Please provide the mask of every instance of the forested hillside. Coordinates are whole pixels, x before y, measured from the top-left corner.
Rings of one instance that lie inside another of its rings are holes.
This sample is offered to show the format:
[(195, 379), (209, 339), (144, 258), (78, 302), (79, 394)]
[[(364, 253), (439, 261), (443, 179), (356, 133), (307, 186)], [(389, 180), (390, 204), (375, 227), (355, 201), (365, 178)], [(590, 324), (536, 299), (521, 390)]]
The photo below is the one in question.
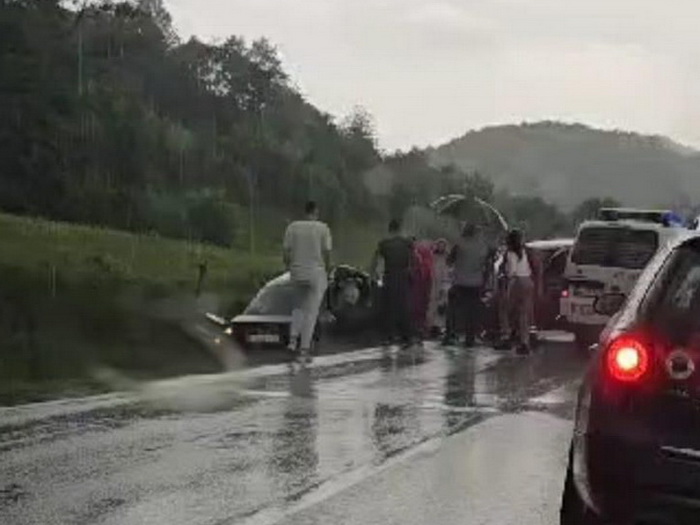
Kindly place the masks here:
[(57, 0), (0, 0), (0, 211), (150, 233), (248, 249), (275, 250), (285, 221), (297, 214), (304, 200), (316, 199), (334, 230), (356, 230), (370, 223), (375, 230), (390, 216), (401, 217), (411, 206), (422, 206), (443, 193), (468, 191), (494, 202), (514, 223), (526, 228), (532, 238), (569, 232), (573, 223), (557, 207), (570, 209), (588, 197), (613, 197), (632, 205), (663, 205), (691, 199), (700, 184), (695, 174), (696, 156), (671, 149), (663, 140), (554, 124), (500, 127), (472, 133), (436, 150), (383, 154), (377, 147), (371, 116), (360, 108), (340, 119), (322, 112), (305, 100), (284, 71), (275, 47), (263, 38), (249, 43), (235, 36), (216, 43), (180, 39), (161, 0), (64, 2)]
[(273, 46), (264, 39), (248, 43), (234, 36), (216, 45), (193, 40), (181, 42), (171, 26), (170, 18), (159, 0), (87, 3), (75, 7), (56, 0), (1, 0), (0, 9), (0, 206), (5, 211), (139, 230), (152, 229), (166, 235), (192, 237), (228, 245), (235, 234), (235, 217), (252, 204), (293, 211), (308, 197), (318, 198), (336, 218), (349, 214), (358, 218), (374, 213), (360, 175), (379, 161), (369, 118), (360, 111), (340, 124), (306, 102), (290, 83)]
[(627, 205), (648, 207), (671, 206), (684, 209), (693, 207), (700, 202), (700, 154), (696, 151), (676, 144), (666, 138), (618, 131), (601, 131), (582, 125), (570, 125), (553, 122), (542, 122), (533, 124), (495, 126), (471, 132), (427, 153), (436, 166), (455, 164), (465, 170), (477, 169), (487, 174), (497, 187), (521, 195), (538, 196), (569, 211), (587, 198), (606, 196), (615, 198)]

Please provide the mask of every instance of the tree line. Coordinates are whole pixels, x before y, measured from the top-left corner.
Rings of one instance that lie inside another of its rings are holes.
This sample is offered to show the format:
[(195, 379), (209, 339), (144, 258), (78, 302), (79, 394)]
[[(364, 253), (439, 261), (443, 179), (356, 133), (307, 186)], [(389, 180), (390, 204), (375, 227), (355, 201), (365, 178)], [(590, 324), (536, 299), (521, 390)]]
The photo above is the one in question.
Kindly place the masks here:
[(0, 209), (12, 213), (33, 215), (229, 245), (237, 238), (237, 218), (251, 209), (273, 209), (295, 214), (307, 199), (316, 199), (329, 214), (328, 221), (378, 222), (403, 213), (409, 206), (426, 203), (441, 194), (468, 191), (498, 205), (516, 223), (524, 225), (534, 236), (549, 236), (571, 231), (572, 218), (539, 198), (513, 196), (504, 191), (496, 191), (489, 179), (477, 173), (467, 173), (453, 166), (435, 168), (422, 150), (387, 154), (379, 151), (370, 115), (360, 109), (339, 121), (308, 103), (286, 75), (275, 47), (264, 38), (248, 42), (234, 35), (218, 43), (180, 39), (161, 0), (70, 2), (55, 0), (0, 0)]

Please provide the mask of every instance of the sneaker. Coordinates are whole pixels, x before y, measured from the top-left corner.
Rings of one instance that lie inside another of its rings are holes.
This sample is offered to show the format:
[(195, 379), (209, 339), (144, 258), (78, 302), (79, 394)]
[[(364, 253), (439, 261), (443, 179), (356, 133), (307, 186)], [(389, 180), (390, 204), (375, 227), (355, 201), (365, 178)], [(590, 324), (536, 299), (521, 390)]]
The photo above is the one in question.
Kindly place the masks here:
[(313, 360), (312, 352), (311, 349), (300, 349), (299, 352), (299, 358), (300, 362), (307, 364), (311, 363)]

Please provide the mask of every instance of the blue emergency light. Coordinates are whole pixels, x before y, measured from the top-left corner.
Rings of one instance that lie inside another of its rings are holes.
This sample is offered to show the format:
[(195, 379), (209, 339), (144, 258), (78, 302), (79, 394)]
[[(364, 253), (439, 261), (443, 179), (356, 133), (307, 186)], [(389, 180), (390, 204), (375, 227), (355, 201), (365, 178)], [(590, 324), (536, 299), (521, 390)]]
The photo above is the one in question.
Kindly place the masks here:
[(684, 227), (684, 220), (676, 213), (670, 210), (645, 210), (626, 208), (601, 208), (598, 212), (598, 219), (605, 221), (632, 221), (649, 222), (671, 227)]

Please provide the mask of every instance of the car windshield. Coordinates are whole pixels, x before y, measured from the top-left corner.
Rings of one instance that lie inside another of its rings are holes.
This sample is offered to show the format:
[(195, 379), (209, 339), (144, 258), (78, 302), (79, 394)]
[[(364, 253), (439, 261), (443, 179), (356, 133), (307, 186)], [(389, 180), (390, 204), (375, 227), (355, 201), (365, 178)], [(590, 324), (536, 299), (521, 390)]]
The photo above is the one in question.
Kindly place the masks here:
[(658, 236), (656, 232), (651, 230), (644, 230), (622, 227), (589, 227), (581, 230), (575, 244), (571, 259), (573, 263), (581, 265), (590, 265), (631, 269), (643, 269), (657, 250), (658, 242)]
[(263, 315), (290, 316), (294, 307), (299, 297), (299, 289), (290, 283), (286, 283), (276, 284), (269, 284), (262, 288), (245, 310), (243, 314), (250, 315)]

